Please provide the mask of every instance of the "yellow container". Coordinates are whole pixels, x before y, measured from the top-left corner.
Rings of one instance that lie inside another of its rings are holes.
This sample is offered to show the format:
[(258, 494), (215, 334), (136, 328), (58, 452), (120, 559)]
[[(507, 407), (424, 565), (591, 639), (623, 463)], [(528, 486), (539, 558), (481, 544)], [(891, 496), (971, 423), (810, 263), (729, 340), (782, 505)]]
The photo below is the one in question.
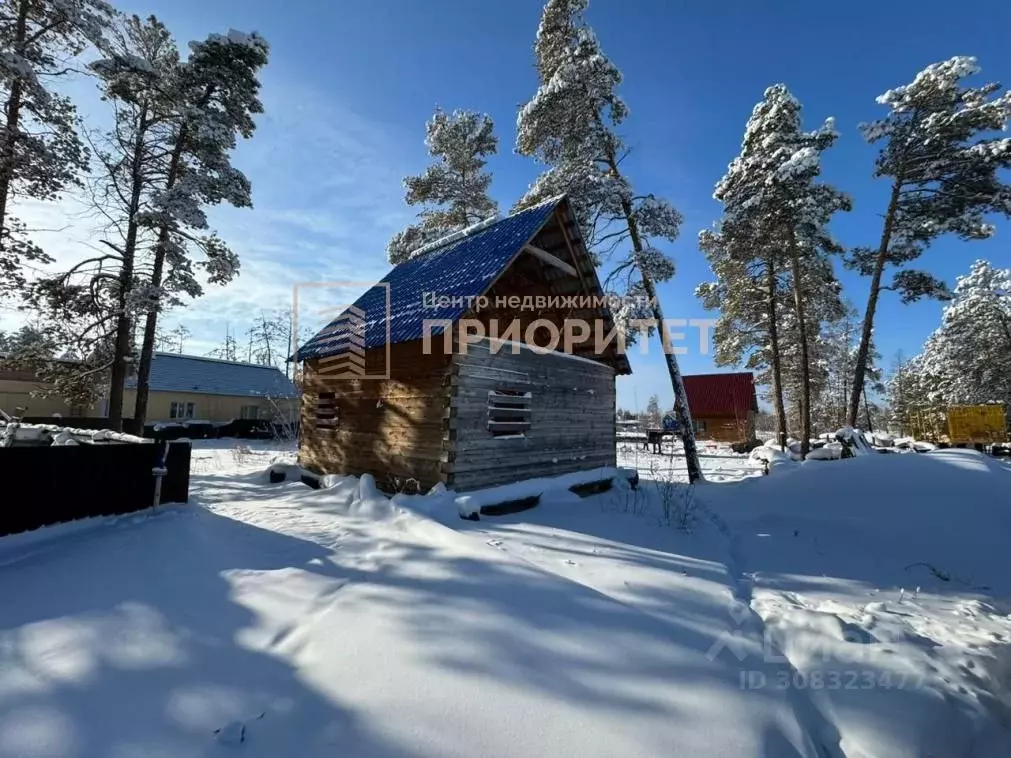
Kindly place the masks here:
[(992, 443), (1005, 441), (1007, 437), (1005, 410), (1002, 405), (991, 404), (987, 405), (978, 405), (950, 406), (947, 410), (948, 441), (954, 444), (963, 443)]

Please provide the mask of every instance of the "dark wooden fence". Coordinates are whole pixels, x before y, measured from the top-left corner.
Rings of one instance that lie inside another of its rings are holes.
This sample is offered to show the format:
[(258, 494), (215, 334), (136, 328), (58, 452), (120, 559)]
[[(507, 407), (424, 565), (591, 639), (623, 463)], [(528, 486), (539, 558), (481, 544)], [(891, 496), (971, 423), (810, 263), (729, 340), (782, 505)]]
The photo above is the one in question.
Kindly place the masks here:
[[(184, 438), (193, 439), (227, 437), (250, 439), (263, 439), (282, 438), (291, 431), (283, 425), (264, 420), (251, 420), (237, 419), (225, 424), (212, 424), (208, 422), (181, 423), (170, 425), (163, 425), (157, 430), (154, 424), (146, 424), (141, 434), (134, 419), (127, 418), (123, 420), (123, 432), (154, 439), (170, 440)], [(49, 424), (89, 430), (110, 429), (109, 419), (105, 417), (67, 417), (63, 418), (43, 417), (25, 417), (20, 420), (25, 423), (38, 424)]]
[[(23, 423), (31, 424), (57, 425), (55, 426), (92, 430), (102, 430), (111, 428), (108, 417), (65, 417), (57, 418), (50, 416), (25, 416), (20, 419)], [(138, 426), (134, 418), (124, 418), (123, 423), (123, 432), (138, 436)]]
[[(152, 472), (164, 450), (164, 443), (138, 444), (85, 444), (73, 446), (21, 447), (0, 448), (0, 535), (12, 534), (48, 525), (95, 516), (127, 513), (151, 507), (154, 499), (155, 479)], [(162, 481), (160, 504), (188, 501), (191, 446), (184, 442), (169, 443), (166, 464), (168, 472)]]

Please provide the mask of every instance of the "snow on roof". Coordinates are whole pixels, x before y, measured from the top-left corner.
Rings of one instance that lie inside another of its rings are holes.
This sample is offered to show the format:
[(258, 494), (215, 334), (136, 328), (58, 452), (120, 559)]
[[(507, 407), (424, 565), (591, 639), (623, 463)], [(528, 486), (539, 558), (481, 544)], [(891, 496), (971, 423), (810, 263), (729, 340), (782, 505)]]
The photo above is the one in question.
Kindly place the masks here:
[[(298, 393), (293, 383), (274, 366), (229, 361), (207, 357), (156, 352), (152, 361), (150, 380), (150, 390), (155, 391), (167, 391), (236, 396), (265, 397), (297, 397)], [(131, 377), (126, 384), (128, 388), (136, 388), (136, 377)]]

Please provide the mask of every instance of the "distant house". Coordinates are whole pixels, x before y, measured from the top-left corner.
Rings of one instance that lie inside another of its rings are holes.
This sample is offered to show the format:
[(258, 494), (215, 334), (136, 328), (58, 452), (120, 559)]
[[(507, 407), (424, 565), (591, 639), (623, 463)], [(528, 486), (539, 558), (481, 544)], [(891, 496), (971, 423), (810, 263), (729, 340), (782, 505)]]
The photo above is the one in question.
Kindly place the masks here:
[[(284, 415), (294, 414), (297, 404), (298, 392), (293, 384), (277, 367), (228, 361), (205, 357), (156, 352), (152, 361), (147, 419), (148, 423), (186, 420), (190, 419), (217, 422), (239, 419), (257, 419), (272, 420), (279, 408)], [(123, 405), (127, 416), (132, 415), (136, 394), (136, 377), (131, 377), (128, 382)]]
[[(583, 245), (569, 202), (562, 197), (435, 242), (395, 268), (298, 351), (304, 365), (299, 463), (319, 473), (352, 474), (373, 473), (382, 488), (419, 487), (425, 490), (440, 482), (455, 490), (468, 490), (528, 478), (591, 469), (615, 464), (615, 374), (630, 374), (629, 362), (613, 343), (601, 348), (592, 339), (551, 346), (549, 337), (576, 319), (609, 333), (613, 326), (594, 267)], [(474, 337), (461, 340), (463, 327)]]
[(697, 438), (725, 442), (743, 442), (755, 439), (755, 416), (758, 411), (757, 396), (753, 376), (750, 372), (717, 374), (687, 375), (683, 378)]
[(15, 368), (0, 368), (0, 409), (13, 416), (47, 417), (57, 415), (65, 417), (89, 417), (102, 415), (101, 402), (93, 406), (79, 405), (71, 405), (61, 397), (39, 395), (53, 388), (39, 381), (34, 372)]

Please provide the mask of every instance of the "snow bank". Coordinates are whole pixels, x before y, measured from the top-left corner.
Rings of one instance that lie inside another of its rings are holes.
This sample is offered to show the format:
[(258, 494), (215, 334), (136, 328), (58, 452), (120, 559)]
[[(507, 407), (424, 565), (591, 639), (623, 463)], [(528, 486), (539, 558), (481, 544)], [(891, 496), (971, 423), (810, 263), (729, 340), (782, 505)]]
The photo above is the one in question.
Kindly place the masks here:
[(1011, 606), (999, 598), (1011, 597), (1011, 554), (1006, 547), (1011, 528), (1011, 480), (1007, 467), (972, 450), (949, 449), (925, 455), (860, 455), (826, 466), (817, 462), (794, 467), (792, 476), (760, 478), (707, 489), (699, 494), (708, 509), (724, 520), (734, 537), (734, 567), (739, 573), (739, 590), (760, 622), (766, 654), (789, 666), (775, 682), (756, 677), (753, 689), (785, 688), (812, 705), (838, 735), (839, 755), (881, 758), (920, 758), (929, 755), (987, 758), (1011, 755), (1011, 734), (1002, 724), (1011, 724)]
[(609, 467), (602, 467), (584, 471), (574, 472), (555, 477), (536, 478), (490, 488), (458, 496), (454, 500), (460, 516), (473, 519), (484, 507), (550, 494), (553, 502), (571, 495), (568, 491), (571, 487), (622, 477), (626, 479), (637, 475), (632, 470)]
[(837, 460), (842, 458), (843, 452), (843, 447), (841, 443), (833, 442), (818, 448), (814, 449), (809, 452), (807, 458), (809, 460)]
[(753, 450), (749, 455), (750, 460), (760, 462), (764, 464), (768, 473), (780, 473), (791, 468), (791, 464), (795, 462), (793, 457), (790, 453), (782, 451), (778, 446), (761, 446)]
[(50, 424), (27, 424), (19, 422), (8, 424), (0, 421), (0, 427), (4, 428), (3, 439), (11, 438), (20, 442), (36, 442), (43, 441), (48, 437), (61, 436), (62, 444), (71, 444), (66, 441), (70, 435), (75, 441), (136, 443), (152, 443), (152, 440), (132, 435), (106, 430), (81, 429)]
[(844, 456), (848, 453), (854, 456), (858, 456), (874, 454), (875, 451), (865, 437), (863, 432), (852, 427), (843, 427), (836, 432), (835, 439), (842, 444), (844, 451)]
[(865, 433), (868, 440), (874, 445), (881, 447), (891, 447), (895, 445), (896, 439), (891, 435), (884, 432), (868, 432)]

